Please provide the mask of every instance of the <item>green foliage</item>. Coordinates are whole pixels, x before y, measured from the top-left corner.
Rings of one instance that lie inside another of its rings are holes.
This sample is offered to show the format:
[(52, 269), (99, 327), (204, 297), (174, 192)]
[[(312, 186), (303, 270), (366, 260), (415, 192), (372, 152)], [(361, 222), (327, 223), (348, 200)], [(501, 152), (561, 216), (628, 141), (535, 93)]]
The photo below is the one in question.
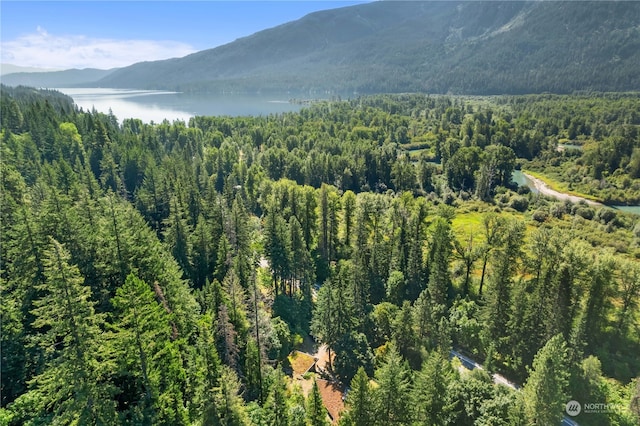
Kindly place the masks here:
[(327, 420), (327, 415), (318, 387), (317, 382), (314, 381), (311, 392), (307, 400), (306, 419), (306, 424), (309, 426), (325, 426), (329, 424)]
[(390, 345), (386, 354), (383, 363), (375, 373), (375, 377), (379, 387), (375, 389), (373, 394), (374, 402), (375, 424), (389, 424), (393, 423), (404, 424), (409, 424), (411, 420), (411, 414), (409, 398), (411, 394), (411, 383), (410, 372), (408, 364), (404, 361), (394, 345)]
[(416, 374), (415, 379), (414, 388), (412, 394), (413, 398), (412, 402), (414, 407), (416, 421), (421, 424), (443, 425), (449, 423), (455, 411), (455, 396), (452, 395), (452, 388), (457, 378), (449, 360), (441, 353), (437, 351), (433, 351), (424, 362), (420, 371)]
[(46, 368), (30, 382), (30, 390), (19, 397), (18, 407), (21, 411), (16, 413), (22, 422), (40, 421), (50, 417), (54, 423), (95, 423), (112, 424), (115, 419), (115, 405), (112, 399), (115, 390), (105, 378), (114, 365), (112, 348), (100, 339), (105, 324), (104, 315), (95, 312), (90, 287), (84, 286), (77, 267), (69, 263), (70, 255), (60, 243), (52, 239), (44, 261), (45, 282), (40, 286), (43, 296), (35, 301), (33, 326), (42, 332), (36, 337), (46, 356)]
[(344, 383), (349, 383), (359, 369), (363, 368), (367, 371), (373, 372), (373, 355), (366, 337), (363, 333), (352, 332), (342, 336), (333, 346), (336, 352), (336, 355), (333, 367), (336, 374)]
[(567, 401), (567, 390), (569, 374), (568, 367), (568, 357), (566, 345), (561, 335), (556, 335), (543, 346), (534, 359), (531, 373), (523, 389), (525, 417), (530, 424), (558, 424), (562, 419), (564, 406)]
[(347, 411), (341, 420), (341, 424), (357, 426), (366, 426), (374, 423), (374, 413), (371, 408), (373, 403), (373, 391), (372, 391), (369, 378), (364, 368), (360, 367), (351, 382), (351, 389), (347, 396), (346, 401)]
[(289, 412), (287, 407), (286, 390), (287, 383), (286, 385), (285, 377), (281, 369), (277, 368), (274, 373), (273, 380), (270, 386), (270, 390), (265, 405), (265, 415), (267, 422), (267, 424), (275, 426), (284, 426), (288, 425), (289, 419)]
[[(588, 175), (600, 163), (617, 169), (609, 176), (634, 189), (625, 164), (634, 157), (637, 101), (632, 95), (502, 97), (489, 100), (409, 95), (367, 97), (346, 102), (318, 103), (297, 113), (266, 117), (197, 117), (188, 122), (149, 124), (75, 109), (53, 92), (3, 88), (0, 139), (1, 205), (0, 264), (2, 371), (0, 419), (10, 424), (87, 423), (130, 424), (215, 424), (324, 423), (317, 394), (306, 398), (287, 374), (287, 355), (294, 347), (314, 353), (316, 346), (307, 336), (329, 346), (319, 352), (318, 372), (351, 387), (341, 424), (411, 423), (504, 424), (551, 413), (537, 408), (559, 404), (561, 397), (602, 400), (627, 407), (635, 391), (629, 381), (638, 375), (638, 284), (636, 218), (624, 212), (566, 202), (552, 202), (529, 192), (506, 189), (514, 153), (544, 163), (580, 165)], [(523, 392), (506, 390), (481, 371), (468, 372), (446, 360), (452, 347), (485, 362), (485, 369), (526, 385)], [(473, 175), (475, 187), (453, 193), (448, 186), (447, 163), (453, 176), (467, 171), (453, 167), (458, 158), (478, 153)], [(429, 164), (428, 183), (406, 150), (413, 142), (445, 165)], [(554, 149), (570, 132), (580, 143), (605, 145), (562, 154)], [(628, 409), (596, 417), (598, 424), (629, 424), (632, 413)], [(542, 223), (531, 219), (535, 211), (549, 212)], [(620, 159), (604, 150), (621, 148)], [(558, 369), (558, 383), (547, 379)], [(281, 371), (269, 367), (284, 360)]]

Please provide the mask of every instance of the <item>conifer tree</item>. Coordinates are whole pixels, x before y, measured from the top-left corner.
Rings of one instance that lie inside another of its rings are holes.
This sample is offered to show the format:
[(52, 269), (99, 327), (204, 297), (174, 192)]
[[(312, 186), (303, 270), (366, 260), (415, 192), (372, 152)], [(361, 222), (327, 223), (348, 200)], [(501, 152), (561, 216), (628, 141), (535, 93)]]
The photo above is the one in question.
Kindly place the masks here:
[(314, 245), (317, 238), (316, 232), (317, 226), (317, 212), (316, 214), (317, 200), (315, 194), (315, 190), (311, 187), (305, 185), (303, 192), (303, 198), (304, 196), (302, 212), (299, 218), (307, 250), (311, 250)]
[(589, 345), (594, 346), (601, 338), (603, 329), (608, 320), (608, 314), (611, 308), (610, 299), (613, 289), (613, 282), (612, 278), (615, 267), (615, 263), (613, 257), (610, 252), (597, 257), (595, 262), (590, 266), (588, 275), (590, 279), (584, 312), (585, 330), (588, 330), (587, 341)]
[(265, 247), (266, 255), (269, 260), (272, 273), (275, 295), (279, 293), (286, 294), (286, 281), (290, 278), (289, 275), (291, 271), (291, 244), (289, 232), (287, 228), (287, 224), (281, 215), (277, 214), (272, 208), (265, 219)]
[(191, 265), (189, 261), (191, 254), (191, 242), (189, 236), (193, 231), (187, 220), (187, 212), (183, 203), (175, 195), (171, 200), (170, 204), (171, 208), (169, 216), (166, 221), (165, 241), (173, 256), (180, 266), (186, 279), (192, 277)]
[(463, 262), (465, 269), (465, 275), (463, 285), (462, 296), (465, 297), (469, 294), (471, 282), (471, 273), (475, 262), (480, 256), (480, 250), (473, 245), (473, 234), (469, 234), (469, 238), (465, 247), (461, 242), (454, 238), (453, 243), (457, 257)]
[(288, 399), (289, 410), (288, 414), (289, 420), (289, 426), (307, 426), (307, 411), (306, 409), (307, 403), (301, 387), (297, 384), (293, 384)]
[(327, 412), (323, 404), (323, 403), (316, 380), (314, 381), (311, 392), (307, 398), (306, 417), (306, 422), (307, 426), (328, 426), (329, 422), (327, 420)]
[(319, 248), (323, 259), (327, 262), (336, 259), (338, 240), (338, 228), (339, 218), (340, 200), (335, 187), (323, 184), (319, 192), (319, 211), (320, 215), (319, 220)]
[(229, 220), (228, 229), (229, 241), (233, 249), (234, 265), (235, 270), (242, 286), (247, 288), (252, 271), (252, 265), (253, 258), (250, 246), (249, 218), (242, 198), (238, 193), (233, 201)]
[(200, 288), (204, 285), (206, 281), (212, 277), (215, 264), (216, 247), (213, 242), (213, 235), (209, 226), (202, 213), (198, 218), (197, 224), (193, 233), (189, 235), (191, 250), (189, 262), (192, 268), (192, 280), (195, 288)]
[(409, 366), (392, 343), (387, 349), (383, 364), (376, 370), (375, 375), (376, 380), (379, 386), (374, 392), (375, 424), (385, 425), (392, 424), (410, 424), (412, 415), (410, 403), (411, 385)]
[(279, 367), (274, 371), (270, 390), (265, 405), (267, 424), (270, 426), (288, 426), (289, 420), (289, 413), (287, 405), (287, 384), (285, 376), (280, 367)]
[(253, 400), (257, 399), (261, 403), (262, 395), (262, 363), (261, 361), (262, 355), (258, 346), (254, 338), (249, 337), (246, 344), (245, 353), (245, 365), (244, 367), (247, 392), (246, 397), (249, 400)]
[(189, 414), (192, 421), (198, 418), (208, 411), (213, 410), (217, 412), (217, 408), (212, 402), (215, 397), (215, 389), (219, 387), (222, 370), (222, 364), (215, 345), (215, 329), (211, 313), (204, 313), (197, 323), (197, 330), (193, 338), (195, 341), (193, 345), (186, 345), (181, 347), (185, 361), (186, 384), (184, 397), (188, 404)]
[(69, 263), (70, 255), (60, 243), (52, 238), (44, 260), (45, 283), (38, 285), (44, 296), (34, 302), (34, 327), (43, 331), (38, 340), (47, 355), (46, 369), (31, 382), (29, 392), (21, 397), (28, 404), (32, 404), (29, 415), (35, 418), (51, 415), (56, 423), (65, 424), (75, 423), (82, 424), (113, 424), (115, 420), (115, 405), (112, 398), (115, 390), (108, 380), (108, 374), (114, 369), (112, 349), (102, 337), (105, 323), (104, 315), (95, 312), (90, 289), (85, 285), (77, 267)]
[(619, 335), (625, 335), (632, 317), (632, 313), (639, 304), (640, 294), (640, 267), (634, 262), (626, 260), (619, 265), (620, 275), (620, 283), (618, 291), (622, 300), (622, 305), (618, 315), (617, 328)]
[(343, 210), (343, 239), (342, 244), (347, 249), (347, 253), (351, 253), (350, 249), (354, 231), (354, 223), (357, 199), (354, 193), (350, 189), (342, 195), (341, 202)]
[(524, 409), (527, 421), (531, 424), (546, 425), (558, 424), (562, 421), (564, 405), (567, 401), (567, 390), (569, 374), (567, 348), (562, 335), (556, 335), (545, 344), (535, 357), (530, 375), (523, 388)]
[(449, 269), (449, 263), (452, 250), (452, 238), (449, 223), (443, 218), (436, 218), (432, 225), (433, 229), (432, 238), (429, 254), (429, 279), (428, 288), (430, 298), (433, 304), (444, 306), (446, 307), (448, 303), (448, 296), (451, 290), (451, 279)]
[(448, 359), (438, 350), (434, 350), (429, 355), (422, 365), (422, 369), (415, 376), (414, 388), (411, 395), (413, 404), (415, 408), (416, 421), (420, 424), (439, 425), (444, 425), (449, 424), (455, 407), (455, 399), (452, 395), (452, 386), (458, 378), (455, 373)]
[(415, 301), (425, 286), (425, 271), (423, 253), (423, 246), (425, 241), (424, 222), (427, 215), (427, 208), (425, 203), (421, 197), (417, 201), (408, 223), (409, 233), (409, 244), (407, 264), (407, 269), (405, 274), (407, 291), (407, 296), (410, 301)]
[(482, 266), (481, 278), (478, 292), (479, 296), (483, 296), (483, 290), (487, 268), (492, 252), (496, 246), (500, 244), (505, 230), (506, 222), (504, 218), (494, 213), (484, 215), (482, 221), (485, 241), (481, 250)]
[(340, 424), (358, 426), (368, 426), (374, 423), (373, 398), (373, 392), (369, 382), (370, 380), (363, 367), (360, 367), (351, 382), (351, 389), (347, 395), (346, 402), (347, 410), (345, 414), (341, 419)]
[(214, 277), (217, 281), (222, 282), (227, 274), (232, 264), (232, 256), (233, 256), (229, 241), (225, 233), (223, 233), (218, 242), (217, 249), (216, 260), (216, 264), (214, 273)]
[(412, 324), (414, 328), (416, 338), (422, 345), (426, 345), (433, 332), (434, 327), (433, 318), (433, 312), (434, 310), (428, 295), (428, 291), (426, 289), (422, 291), (412, 307)]
[[(301, 296), (307, 298), (307, 301), (310, 301), (310, 288), (316, 278), (313, 272), (313, 265), (311, 256), (305, 245), (304, 239), (301, 226), (295, 216), (292, 216), (289, 221), (290, 241), (291, 258), (290, 260), (292, 277), (291, 284), (296, 283), (301, 293)], [(291, 287), (289, 292), (293, 294)]]
[[(215, 403), (215, 411), (217, 412), (220, 424), (231, 426), (240, 426), (249, 425), (249, 421), (246, 412), (243, 399), (240, 395), (241, 388), (239, 380), (234, 370), (226, 366), (223, 366), (220, 379), (220, 386), (216, 391), (216, 395), (211, 407), (213, 408)], [(215, 422), (210, 423), (215, 425)]]
[[(126, 370), (131, 372), (137, 379), (141, 388), (144, 389), (143, 412), (147, 409), (152, 413), (155, 407), (151, 407), (158, 397), (157, 382), (152, 384), (152, 379), (155, 361), (154, 353), (150, 352), (158, 340), (166, 340), (169, 334), (166, 313), (156, 301), (153, 294), (148, 285), (130, 273), (122, 287), (118, 289), (116, 296), (112, 300), (113, 306), (117, 309), (119, 318), (118, 324), (120, 349), (123, 354), (122, 358)], [(154, 419), (154, 415), (150, 413), (149, 420)]]
[(217, 334), (216, 332), (218, 351), (222, 360), (226, 365), (234, 369), (238, 368), (238, 361), (239, 349), (237, 343), (237, 333), (233, 325), (230, 320), (228, 308), (226, 304), (220, 304), (217, 315)]
[(239, 279), (233, 268), (227, 274), (222, 284), (223, 289), (226, 295), (226, 299), (228, 302), (229, 318), (235, 329), (239, 333), (244, 333), (248, 327), (247, 318), (247, 297), (245, 289), (241, 284)]
[(336, 308), (335, 293), (332, 287), (331, 281), (327, 280), (318, 291), (316, 305), (313, 314), (311, 324), (311, 332), (314, 337), (320, 341), (329, 345), (329, 347), (335, 343), (339, 336), (336, 330), (336, 320), (335, 316)]
[(2, 406), (14, 399), (26, 390), (28, 381), (37, 369), (37, 360), (42, 358), (43, 348), (27, 344), (35, 332), (32, 323), (34, 318), (32, 313), (33, 301), (42, 295), (42, 291), (38, 290), (46, 281), (44, 271), (44, 262), (47, 238), (39, 229), (39, 224), (34, 219), (34, 211), (25, 204), (14, 204), (10, 202), (9, 193), (5, 185), (2, 191), (2, 224), (3, 230), (0, 245), (0, 275), (2, 306), (0, 310), (2, 317), (0, 324), (1, 364), (2, 382), (0, 386)]
[(412, 308), (410, 302), (406, 301), (405, 300), (393, 321), (393, 332), (392, 337), (398, 350), (406, 359), (410, 360), (414, 352), (415, 341), (416, 342), (412, 321)]
[(486, 301), (484, 313), (486, 319), (485, 336), (488, 342), (495, 342), (497, 350), (503, 352), (508, 334), (508, 326), (512, 313), (512, 295), (513, 277), (518, 267), (524, 230), (524, 225), (520, 222), (515, 222), (508, 223), (503, 244), (494, 252), (494, 262), (491, 273), (491, 289), (485, 297)]
[(117, 337), (122, 360), (126, 371), (133, 375), (137, 386), (144, 390), (144, 398), (140, 405), (140, 411), (148, 422), (170, 422), (177, 424), (184, 422), (185, 418), (181, 391), (175, 390), (182, 388), (185, 377), (185, 372), (182, 365), (182, 355), (177, 347), (177, 343), (171, 341), (172, 333), (169, 316), (162, 306), (156, 301), (154, 293), (148, 285), (131, 273), (112, 301), (114, 306), (118, 310)]

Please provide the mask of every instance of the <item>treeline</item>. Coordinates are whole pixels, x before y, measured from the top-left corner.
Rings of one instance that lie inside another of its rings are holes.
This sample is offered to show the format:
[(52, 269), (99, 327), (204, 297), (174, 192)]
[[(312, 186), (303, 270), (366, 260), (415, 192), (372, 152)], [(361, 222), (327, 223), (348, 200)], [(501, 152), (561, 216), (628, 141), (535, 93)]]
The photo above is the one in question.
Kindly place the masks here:
[[(197, 117), (189, 121), (149, 125), (130, 118), (119, 124), (115, 116), (76, 110), (69, 99), (52, 92), (3, 88), (1, 121), (2, 193), (1, 283), (2, 287), (2, 422), (9, 424), (325, 424), (327, 418), (317, 386), (305, 394), (289, 377), (288, 354), (310, 335), (330, 348), (328, 375), (341, 386), (350, 386), (342, 424), (558, 424), (568, 399), (619, 404), (620, 411), (580, 417), (581, 424), (633, 424), (632, 398), (639, 397), (632, 378), (639, 376), (638, 306), (640, 267), (630, 256), (639, 238), (631, 233), (635, 219), (600, 210), (587, 221), (580, 216), (584, 206), (547, 202), (512, 186), (510, 179), (518, 151), (534, 146), (516, 137), (533, 125), (498, 104), (488, 107), (483, 101), (417, 96), (377, 97), (316, 105), (297, 113), (265, 117)], [(500, 371), (525, 387), (520, 393), (495, 384), (486, 372), (463, 372), (449, 358), (452, 347), (482, 359), (488, 372)], [(630, 242), (614, 251), (591, 246), (578, 230)], [(416, 165), (406, 148), (424, 142), (426, 150)]]

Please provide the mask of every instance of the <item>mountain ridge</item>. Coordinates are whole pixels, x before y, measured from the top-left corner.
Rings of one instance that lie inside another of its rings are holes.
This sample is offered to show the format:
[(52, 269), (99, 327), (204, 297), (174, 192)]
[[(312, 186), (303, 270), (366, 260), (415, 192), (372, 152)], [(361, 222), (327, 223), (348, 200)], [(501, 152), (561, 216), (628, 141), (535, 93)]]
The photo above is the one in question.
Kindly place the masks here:
[(640, 91), (640, 2), (482, 1), (381, 1), (311, 13), (300, 19), (258, 32), (222, 46), (197, 52), (182, 58), (140, 63), (115, 70), (102, 78), (84, 85), (102, 87), (169, 90), (189, 92), (237, 92), (346, 93), (419, 92), (481, 95), (587, 91)]
[(86, 84), (92, 84), (97, 81), (115, 71), (117, 68), (106, 70), (91, 68), (75, 69), (51, 71), (18, 72), (2, 75), (2, 83), (11, 86), (18, 86), (47, 87), (52, 88), (69, 87), (73, 87)]

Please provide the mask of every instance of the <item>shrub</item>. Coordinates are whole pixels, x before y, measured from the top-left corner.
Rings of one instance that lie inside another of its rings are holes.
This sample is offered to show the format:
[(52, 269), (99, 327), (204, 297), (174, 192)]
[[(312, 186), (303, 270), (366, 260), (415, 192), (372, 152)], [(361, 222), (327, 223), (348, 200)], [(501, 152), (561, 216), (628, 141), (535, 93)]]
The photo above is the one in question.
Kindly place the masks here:
[(544, 210), (539, 209), (534, 212), (532, 218), (536, 221), (541, 223), (546, 221), (548, 217), (548, 213)]
[(597, 213), (596, 217), (597, 217), (600, 222), (604, 224), (608, 224), (616, 218), (616, 213), (614, 210), (607, 208), (601, 208)]
[(511, 199), (510, 203), (510, 207), (511, 207), (517, 211), (522, 212), (526, 211), (529, 205), (528, 199), (524, 197), (520, 196), (516, 196)]
[(562, 203), (556, 203), (552, 205), (550, 209), (550, 213), (553, 217), (561, 219), (562, 217), (566, 212), (566, 205)]
[(522, 185), (517, 188), (517, 193), (520, 195), (526, 195), (530, 193), (531, 191), (529, 187), (525, 185)]
[(592, 220), (595, 214), (594, 208), (581, 206), (575, 210), (575, 214), (583, 218), (588, 220)]

